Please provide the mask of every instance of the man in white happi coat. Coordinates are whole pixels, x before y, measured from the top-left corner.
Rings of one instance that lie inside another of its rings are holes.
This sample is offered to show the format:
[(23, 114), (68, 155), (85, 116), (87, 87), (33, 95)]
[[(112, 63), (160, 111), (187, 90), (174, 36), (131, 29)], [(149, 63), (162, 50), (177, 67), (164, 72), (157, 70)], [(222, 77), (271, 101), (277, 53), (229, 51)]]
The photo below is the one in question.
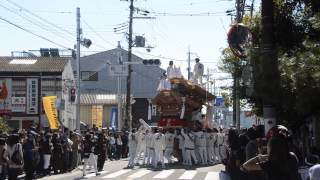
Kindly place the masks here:
[(157, 90), (158, 91), (166, 90), (170, 90), (171, 88), (171, 84), (168, 78), (166, 77), (168, 76), (164, 73), (160, 80)]
[(137, 142), (136, 159), (136, 164), (139, 164), (139, 161), (142, 153), (145, 153), (146, 147), (146, 135), (145, 131), (147, 130), (145, 128), (142, 124), (139, 128), (138, 132), (137, 133)]
[(197, 58), (195, 59), (196, 63), (194, 66), (193, 73), (193, 79), (194, 83), (202, 85), (202, 77), (204, 73), (204, 66), (201, 62), (200, 64), (200, 60), (201, 59)]
[(194, 148), (195, 150), (195, 145), (194, 141), (195, 139), (195, 135), (189, 131), (190, 132), (185, 133), (183, 129), (181, 131), (182, 136), (183, 134), (184, 140), (184, 145), (186, 153), (186, 165), (192, 166), (192, 158), (194, 161), (196, 165), (198, 162), (196, 158)]
[(150, 165), (151, 164), (151, 160), (153, 160), (154, 152), (153, 144), (152, 143), (153, 137), (153, 133), (151, 128), (141, 117), (139, 120), (140, 124), (141, 123), (145, 130), (145, 141), (146, 145), (145, 150), (143, 161), (143, 165), (144, 164)]
[(197, 148), (198, 152), (201, 162), (202, 166), (203, 165), (207, 164), (207, 152), (206, 137), (205, 133), (201, 130), (197, 132), (195, 132), (196, 136)]
[(169, 66), (167, 68), (167, 75), (168, 79), (174, 78), (175, 76), (175, 67), (173, 63), (173, 61), (169, 61)]
[(184, 143), (184, 138), (182, 134), (181, 135), (181, 131), (180, 130), (180, 134), (177, 136), (179, 141), (179, 147), (178, 147), (181, 151), (182, 157), (182, 161), (181, 161), (183, 165), (186, 165), (186, 156), (184, 144), (185, 142)]
[(224, 153), (226, 152), (225, 142), (224, 143), (225, 139), (224, 134), (222, 129), (221, 128), (217, 134), (217, 141), (218, 153), (217, 151), (218, 162), (221, 163), (222, 161), (222, 159), (223, 161), (225, 157)]
[(219, 138), (219, 133), (218, 129), (214, 128), (213, 131), (215, 137), (214, 150), (215, 157), (215, 161), (218, 162), (220, 161), (219, 151), (218, 138), (219, 140), (218, 136)]
[(227, 145), (228, 141), (227, 143), (228, 136), (227, 133), (228, 135), (228, 131), (226, 128), (223, 133), (222, 131), (223, 140), (222, 144), (221, 149), (220, 151), (222, 160), (226, 160), (227, 159), (227, 155), (228, 143)]
[(167, 160), (169, 164), (173, 162), (172, 161), (171, 157), (173, 152), (174, 142), (175, 135), (172, 131), (174, 130), (170, 129), (165, 133), (165, 146), (166, 144), (164, 155)]
[(150, 165), (152, 164), (151, 160), (153, 160), (154, 152), (154, 148), (152, 147), (153, 133), (151, 131), (147, 130), (146, 133), (146, 149), (144, 157), (143, 164)]
[(153, 164), (154, 168), (157, 168), (157, 165), (159, 161), (161, 162), (162, 166), (162, 168), (165, 168), (164, 161), (163, 150), (164, 152), (165, 146), (165, 137), (163, 133), (158, 130), (160, 129), (156, 128), (153, 136), (153, 140), (154, 156)]
[(133, 168), (134, 166), (135, 159), (136, 157), (137, 141), (137, 133), (135, 129), (131, 129), (133, 130), (129, 133), (128, 139), (129, 155), (128, 169), (129, 168)]
[(208, 162), (211, 164), (215, 163), (216, 159), (215, 152), (214, 153), (214, 148), (216, 140), (216, 138), (215, 134), (212, 129), (208, 129), (206, 134), (207, 144), (207, 150), (208, 158)]

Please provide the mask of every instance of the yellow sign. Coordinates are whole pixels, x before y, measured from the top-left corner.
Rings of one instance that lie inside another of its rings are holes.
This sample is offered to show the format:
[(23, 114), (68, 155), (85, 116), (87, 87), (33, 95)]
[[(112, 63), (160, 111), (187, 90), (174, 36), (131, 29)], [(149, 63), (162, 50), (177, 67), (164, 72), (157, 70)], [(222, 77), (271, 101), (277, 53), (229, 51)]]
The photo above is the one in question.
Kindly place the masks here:
[(43, 105), (49, 124), (51, 129), (58, 129), (58, 115), (57, 110), (55, 106), (55, 104), (57, 97), (55, 96), (47, 96), (42, 98), (43, 100)]
[(103, 106), (99, 105), (93, 105), (92, 108), (92, 123), (96, 125), (96, 127), (101, 128), (102, 128), (103, 114)]

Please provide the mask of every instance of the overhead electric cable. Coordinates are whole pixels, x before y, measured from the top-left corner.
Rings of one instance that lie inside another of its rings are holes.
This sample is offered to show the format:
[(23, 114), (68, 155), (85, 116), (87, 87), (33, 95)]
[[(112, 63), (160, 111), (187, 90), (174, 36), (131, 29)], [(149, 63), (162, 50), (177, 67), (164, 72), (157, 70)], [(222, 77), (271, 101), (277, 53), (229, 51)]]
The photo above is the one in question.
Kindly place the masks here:
[(225, 15), (225, 12), (209, 12), (193, 13), (174, 13), (158, 12), (148, 12), (154, 16), (208, 16), (221, 15)]
[[(136, 51), (138, 50), (134, 51), (137, 52), (137, 53), (153, 57), (165, 59), (169, 60), (180, 61), (187, 61), (187, 59), (183, 60), (184, 59), (179, 59), (167, 57), (160, 55), (154, 55), (146, 53), (144, 53), (140, 51)], [(219, 61), (217, 60), (213, 60), (212, 62), (210, 61), (200, 61), (203, 63), (213, 63), (215, 64), (218, 63), (213, 61)]]
[(21, 6), (14, 2), (10, 0), (6, 0), (10, 3), (20, 8), (20, 10), (26, 11), (28, 13), (40, 19), (46, 23), (51, 25), (58, 29), (60, 29), (60, 30), (65, 32), (73, 37), (74, 37), (76, 36), (72, 33), (59, 26), (55, 25), (57, 24), (52, 23), (45, 19), (40, 16), (39, 16), (36, 14)]
[(0, 16), (0, 19), (18, 28), (31, 34), (45, 40), (50, 42), (58, 46), (62, 47), (66, 49), (72, 49), (70, 48), (69, 48), (61, 44), (55, 42), (43, 36), (37, 34), (16, 24)]
[(116, 46), (112, 43), (108, 41), (101, 35), (94, 30), (81, 16), (82, 21), (89, 27), (90, 30), (91, 28), (92, 32), (93, 32), (98, 36), (105, 42), (113, 47), (114, 47)]
[(26, 20), (32, 24), (41, 28), (42, 29), (47, 31), (66, 40), (70, 42), (71, 41), (73, 40), (68, 39), (64, 36), (63, 36), (58, 32), (54, 31), (50, 30), (52, 29), (48, 27), (45, 28), (46, 25), (45, 25), (41, 22), (34, 20), (29, 19), (28, 17), (24, 16), (21, 14), (1, 4), (0, 5), (1, 7), (17, 15)]

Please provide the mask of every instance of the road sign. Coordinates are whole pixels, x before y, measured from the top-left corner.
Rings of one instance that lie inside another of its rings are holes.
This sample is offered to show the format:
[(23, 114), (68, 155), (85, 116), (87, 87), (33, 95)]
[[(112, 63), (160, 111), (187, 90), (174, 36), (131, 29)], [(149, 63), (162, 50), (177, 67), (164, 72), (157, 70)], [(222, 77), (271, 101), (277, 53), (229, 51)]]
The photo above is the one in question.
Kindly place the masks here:
[(110, 76), (128, 76), (128, 65), (116, 64), (118, 65), (109, 65), (108, 68), (108, 72)]

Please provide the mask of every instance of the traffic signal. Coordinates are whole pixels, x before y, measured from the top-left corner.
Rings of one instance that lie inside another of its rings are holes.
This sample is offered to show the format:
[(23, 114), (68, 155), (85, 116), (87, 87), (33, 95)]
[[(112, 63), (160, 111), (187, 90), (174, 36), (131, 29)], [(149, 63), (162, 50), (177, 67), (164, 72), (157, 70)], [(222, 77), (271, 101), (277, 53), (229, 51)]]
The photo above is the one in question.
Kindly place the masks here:
[(148, 60), (144, 60), (141, 62), (145, 65), (151, 65), (160, 66), (161, 63), (159, 59), (146, 59)]
[(75, 88), (71, 88), (70, 91), (70, 100), (71, 102), (75, 102), (76, 96), (76, 89)]

